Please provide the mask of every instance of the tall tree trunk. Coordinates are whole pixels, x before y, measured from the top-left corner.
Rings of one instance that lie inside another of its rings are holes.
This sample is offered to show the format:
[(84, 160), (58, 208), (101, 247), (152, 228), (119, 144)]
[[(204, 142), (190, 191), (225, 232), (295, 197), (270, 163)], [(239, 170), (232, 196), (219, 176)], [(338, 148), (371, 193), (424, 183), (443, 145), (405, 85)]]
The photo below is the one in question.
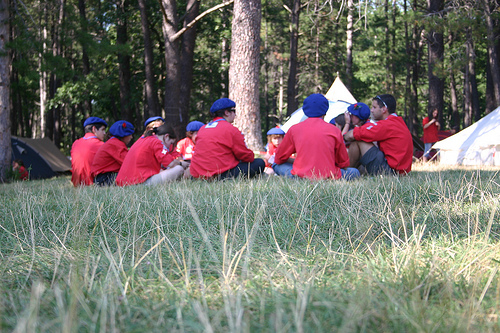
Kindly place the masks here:
[[(180, 87), (180, 100), (181, 116), (182, 118), (181, 125), (184, 129), (189, 121), (189, 110), (191, 97), (191, 93), (193, 74), (193, 64), (196, 36), (196, 26), (194, 26), (182, 34), (181, 62), (181, 72), (184, 74), (181, 76)], [(200, 1), (196, 0), (188, 0), (187, 5), (186, 14), (184, 20), (184, 27), (185, 27), (198, 16), (199, 12)]]
[(5, 46), (9, 43), (9, 36), (10, 32), (9, 25), (9, 13), (8, 0), (0, 0), (0, 182), (5, 182), (7, 171), (10, 170), (11, 156), (10, 102), (10, 55)]
[(474, 120), (476, 121), (480, 119), (481, 115), (479, 105), (479, 96), (477, 88), (477, 83), (475, 69), (475, 65), (476, 57), (474, 45), (472, 38), (472, 33), (471, 29), (467, 29), (467, 38), (466, 45), (467, 59), (465, 81), (464, 87), (465, 91), (465, 110), (464, 127), (470, 126)]
[(392, 56), (390, 50), (390, 40), (389, 17), (389, 5), (388, 0), (385, 0), (384, 5), (384, 21), (386, 22), (385, 27), (384, 49), (385, 59), (385, 80), (384, 84), (385, 88), (385, 92), (390, 93), (390, 84), (391, 80), (390, 78), (391, 68)]
[[(440, 65), (442, 63), (444, 54), (444, 47), (443, 34), (432, 30), (428, 34), (428, 70), (429, 92), (428, 112), (428, 116), (431, 117), (433, 110), (437, 108), (441, 115), (443, 110), (444, 104), (443, 100), (444, 92), (444, 80), (437, 76), (435, 72), (435, 67)], [(437, 15), (443, 8), (443, 0), (428, 0), (428, 11), (429, 15)]]
[(354, 4), (353, 0), (347, 0), (347, 7), (348, 9), (347, 14), (346, 47), (346, 69), (345, 84), (348, 89), (352, 89), (352, 78), (353, 74), (352, 70), (353, 60), (353, 53), (352, 55), (353, 47), (353, 22), (354, 8)]
[(165, 85), (165, 96), (164, 105), (166, 122), (172, 126), (180, 138), (185, 131), (182, 127), (182, 116), (180, 106), (180, 50), (180, 39), (172, 39), (179, 27), (177, 12), (176, 0), (162, 0), (162, 4), (165, 12), (162, 26), (163, 30), (165, 49), (166, 70)]
[[(455, 76), (454, 72), (453, 63), (449, 70), (449, 76), (450, 80), (449, 82), (450, 88), (451, 120), (452, 128), (456, 129), (460, 129), (460, 120), (458, 104), (457, 92)], [(451, 49), (454, 42), (454, 37), (453, 33), (450, 33), (449, 38), (449, 44)]]
[[(90, 73), (90, 62), (87, 50), (87, 45), (85, 41), (85, 37), (88, 32), (88, 23), (86, 17), (86, 13), (85, 0), (78, 0), (78, 5), (80, 18), (81, 30), (82, 38), (81, 36), (82, 58), (82, 72), (84, 81)], [(92, 111), (92, 107), (91, 103), (90, 92), (87, 91), (86, 94), (90, 97), (84, 100), (83, 104), (83, 108), (84, 116), (87, 117), (91, 115)]]
[(151, 40), (147, 8), (145, 0), (138, 0), (141, 18), (141, 29), (143, 34), (144, 48), (145, 78), (146, 79), (145, 86), (146, 98), (145, 115), (145, 119), (157, 115), (161, 115), (161, 110), (158, 95), (155, 77), (153, 48)]
[(290, 49), (289, 72), (287, 90), (287, 115), (291, 115), (298, 107), (298, 103), (297, 92), (298, 88), (297, 77), (298, 61), (297, 56), (298, 50), (299, 28), (300, 0), (290, 0)]
[(232, 27), (232, 37), (229, 76), (229, 97), (235, 101), (238, 114), (235, 121), (235, 125), (242, 131), (246, 139), (246, 143), (249, 148), (255, 151), (263, 151), (263, 146), (261, 132), (259, 101), (260, 45), (261, 4), (260, 0), (236, 0), (234, 3), (234, 13)]
[(128, 41), (128, 14), (129, 0), (117, 1), (117, 7), (119, 12), (117, 26), (117, 45), (122, 47), (118, 53), (119, 71), (119, 82), (121, 119), (129, 121), (132, 121), (133, 116), (130, 98), (130, 82), (131, 78), (130, 61), (130, 56), (127, 51), (123, 51)]
[(44, 60), (46, 52), (48, 52), (47, 43), (48, 35), (47, 31), (48, 19), (48, 15), (47, 2), (40, 2), (41, 10), (43, 14), (40, 17), (40, 39), (42, 43), (42, 48), (39, 54), (38, 64), (39, 68), (39, 83), (40, 120), (40, 124), (39, 133), (38, 131), (34, 133), (36, 137), (38, 136), (42, 138), (46, 136), (46, 110), (48, 94), (48, 74), (45, 68)]
[[(500, 70), (499, 57), (496, 46), (498, 38), (497, 30), (498, 30), (495, 26), (494, 20), (492, 16), (492, 12), (498, 11), (498, 7), (495, 1), (483, 0), (482, 1), (485, 15), (487, 32), (488, 60), (488, 64), (490, 69), (492, 88), (494, 95), (494, 103), (496, 106), (500, 105)], [(497, 8), (491, 8), (489, 3), (492, 3)]]

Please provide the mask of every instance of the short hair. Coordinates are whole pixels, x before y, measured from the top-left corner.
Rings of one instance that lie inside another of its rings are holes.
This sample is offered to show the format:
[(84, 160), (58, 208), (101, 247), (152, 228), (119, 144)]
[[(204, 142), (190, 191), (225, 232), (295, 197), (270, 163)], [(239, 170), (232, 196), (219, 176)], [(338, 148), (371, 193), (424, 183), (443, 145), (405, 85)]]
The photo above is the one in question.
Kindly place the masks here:
[(84, 133), (91, 133), (93, 132), (92, 128), (95, 127), (96, 129), (100, 129), (102, 127), (107, 127), (103, 124), (99, 123), (93, 123), (95, 124), (90, 124), (84, 127)]
[(171, 126), (167, 124), (164, 124), (158, 127), (155, 127), (147, 131), (144, 135), (146, 137), (153, 135), (153, 134), (158, 135), (164, 135), (168, 134), (170, 138), (175, 139), (176, 137), (175, 131), (174, 130)]
[(165, 122), (161, 119), (157, 119), (157, 120), (152, 121), (146, 125), (146, 127), (144, 131), (143, 135), (146, 136), (146, 133), (156, 127), (159, 127), (163, 125), (164, 123)]
[(24, 166), (24, 163), (22, 159), (14, 159), (13, 162), (18, 164), (20, 166)]
[(334, 118), (335, 120), (335, 124), (337, 124), (342, 127), (346, 126), (345, 125), (345, 115), (346, 114), (342, 113), (340, 114)]
[(395, 113), (396, 111), (396, 101), (393, 95), (389, 94), (380, 94), (382, 95), (378, 95), (371, 100), (376, 101), (378, 101), (377, 102), (380, 108), (381, 107), (386, 106), (390, 114), (391, 113)]
[(225, 115), (225, 111), (228, 111), (232, 108), (228, 108), (224, 109), (218, 110), (216, 112), (212, 113), (212, 114), (214, 118), (219, 117), (224, 117)]
[(267, 135), (267, 138), (268, 142), (271, 142), (272, 139), (279, 138), (283, 138), (284, 136), (284, 134), (269, 134), (271, 135)]

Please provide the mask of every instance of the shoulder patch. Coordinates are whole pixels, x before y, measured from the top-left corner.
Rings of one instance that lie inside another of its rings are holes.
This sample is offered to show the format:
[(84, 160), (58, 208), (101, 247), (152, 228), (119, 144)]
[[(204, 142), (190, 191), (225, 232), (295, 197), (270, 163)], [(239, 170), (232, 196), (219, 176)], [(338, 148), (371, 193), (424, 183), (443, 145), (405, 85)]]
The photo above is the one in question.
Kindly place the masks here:
[(205, 128), (209, 129), (207, 128), (213, 128), (217, 127), (218, 123), (219, 122), (212, 122), (207, 124), (206, 123)]

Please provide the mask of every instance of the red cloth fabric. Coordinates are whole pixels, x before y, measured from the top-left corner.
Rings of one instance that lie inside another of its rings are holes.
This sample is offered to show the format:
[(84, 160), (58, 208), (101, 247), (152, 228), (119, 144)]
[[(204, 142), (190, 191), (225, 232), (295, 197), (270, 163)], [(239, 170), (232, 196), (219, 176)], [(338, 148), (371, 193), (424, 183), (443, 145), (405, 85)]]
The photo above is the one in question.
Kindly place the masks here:
[[(268, 142), (267, 149), (267, 153), (269, 156), (273, 156), (275, 153), (277, 149), (277, 148), (272, 142)], [(266, 166), (267, 167), (271, 167), (271, 163), (269, 163), (267, 159), (265, 160)]]
[[(426, 143), (434, 143), (438, 141), (439, 141), (438, 136), (438, 128), (435, 122), (434, 123), (423, 129), (423, 142)], [(432, 120), (428, 118), (430, 117), (425, 117), (422, 122), (424, 126), (430, 122)]]
[(112, 137), (101, 146), (99, 148), (94, 158), (93, 162), (91, 166), (91, 175), (94, 179), (98, 175), (103, 173), (114, 172), (118, 172), (120, 168), (123, 163), (125, 157), (128, 152), (128, 149), (125, 143), (116, 137)]
[(184, 160), (191, 160), (194, 152), (195, 146), (193, 142), (190, 138), (186, 137), (178, 142), (177, 144), (176, 151), (181, 155)]
[(176, 154), (165, 147), (161, 141), (154, 135), (142, 138), (141, 138), (134, 143), (127, 154), (119, 171), (116, 180), (116, 185), (120, 186), (133, 185), (143, 183), (150, 177), (160, 172), (162, 168), (166, 168), (175, 158)]
[(412, 137), (403, 119), (395, 114), (391, 114), (388, 118), (375, 122), (368, 122), (362, 126), (353, 128), (353, 133), (355, 140), (369, 142), (378, 142), (378, 147), (384, 154), (388, 164), (392, 169), (398, 171), (401, 175), (411, 171), (412, 158), (413, 154), (413, 142)]
[(196, 178), (211, 177), (222, 173), (237, 166), (240, 161), (245, 162), (254, 162), (254, 153), (246, 147), (243, 134), (234, 126), (222, 118), (218, 117), (211, 122), (200, 129), (196, 141), (196, 149), (191, 161), (190, 170), (191, 175)]
[(292, 153), (296, 153), (297, 156), (293, 164), (292, 174), (304, 178), (322, 179), (323, 178), (332, 178), (339, 179), (341, 176), (341, 168), (349, 167), (349, 158), (341, 132), (336, 126), (325, 122), (322, 118), (307, 118), (306, 120), (291, 127), (286, 134), (283, 140), (277, 149), (275, 157), (275, 163), (282, 164), (286, 162)]
[(92, 133), (86, 133), (84, 137), (77, 140), (73, 143), (71, 151), (72, 177), (72, 182), (75, 187), (82, 185), (93, 185), (93, 178), (91, 175), (91, 165), (97, 150), (105, 143), (100, 140)]
[(22, 180), (29, 180), (29, 174), (27, 169), (23, 166), (19, 166), (18, 173), (19, 171), (19, 179)]

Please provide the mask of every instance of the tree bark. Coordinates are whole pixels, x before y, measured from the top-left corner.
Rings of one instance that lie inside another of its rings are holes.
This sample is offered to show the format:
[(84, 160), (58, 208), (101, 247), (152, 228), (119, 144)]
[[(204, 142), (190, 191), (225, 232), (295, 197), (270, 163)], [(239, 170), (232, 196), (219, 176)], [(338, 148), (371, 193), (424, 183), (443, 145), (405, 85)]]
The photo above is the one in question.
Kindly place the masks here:
[[(84, 80), (90, 73), (90, 62), (87, 50), (87, 46), (84, 40), (86, 38), (81, 38), (82, 56), (82, 72)], [(86, 16), (85, 0), (78, 0), (78, 5), (80, 18), (81, 28), (81, 34), (85, 36), (88, 32), (88, 24)], [(91, 115), (92, 111), (91, 99), (89, 98), (84, 100), (83, 105), (83, 110), (85, 118)], [(85, 93), (90, 96), (89, 92)]]
[(131, 77), (130, 60), (130, 56), (127, 51), (125, 51), (128, 40), (128, 13), (129, 1), (127, 0), (117, 1), (118, 14), (117, 31), (117, 46), (121, 47), (118, 53), (119, 71), (119, 87), (121, 119), (131, 121), (133, 117), (130, 99), (130, 83)]
[[(493, 104), (497, 106), (500, 105), (500, 72), (499, 55), (497, 54), (497, 50), (496, 45), (498, 37), (497, 30), (495, 26), (493, 17), (492, 16), (492, 12), (497, 11), (498, 7), (495, 1), (482, 0), (483, 7), (485, 15), (487, 34), (488, 58), (488, 64), (490, 69), (492, 89), (494, 94), (493, 96), (494, 98)], [(497, 7), (492, 9), (489, 3), (492, 3)]]
[(172, 40), (176, 33), (179, 25), (179, 20), (177, 14), (176, 0), (162, 0), (162, 4), (165, 12), (162, 25), (164, 38), (166, 67), (165, 88), (165, 98), (164, 102), (165, 118), (166, 122), (172, 126), (179, 137), (185, 132), (182, 128), (182, 116), (180, 106), (180, 50), (179, 39)]
[(289, 71), (287, 89), (287, 116), (291, 115), (294, 111), (298, 109), (298, 103), (297, 92), (298, 88), (297, 79), (298, 62), (297, 55), (298, 51), (299, 29), (299, 22), (300, 8), (301, 0), (290, 0), (290, 50)]
[[(193, 74), (193, 64), (196, 36), (196, 26), (193, 27), (185, 31), (182, 36), (181, 59), (181, 72), (184, 74), (181, 76), (180, 87), (180, 104), (182, 121), (181, 122), (181, 129), (184, 129), (189, 121), (189, 109), (191, 97), (191, 93)], [(185, 27), (197, 18), (199, 11), (200, 1), (196, 0), (188, 0), (187, 5), (186, 13), (183, 26)], [(180, 136), (184, 138), (184, 135)]]
[[(444, 80), (436, 74), (435, 69), (438, 65), (442, 63), (444, 56), (444, 47), (443, 34), (432, 30), (428, 34), (428, 71), (429, 91), (428, 112), (428, 116), (431, 117), (433, 110), (436, 109), (442, 114), (444, 103), (443, 99), (444, 95)], [(443, 9), (443, 0), (428, 0), (428, 12), (431, 16), (436, 15)]]
[(261, 4), (260, 0), (236, 0), (234, 3), (234, 13), (232, 25), (232, 37), (229, 76), (229, 97), (236, 102), (237, 117), (234, 124), (242, 131), (246, 139), (246, 144), (251, 150), (258, 151), (263, 150), (261, 131), (259, 103), (259, 83), (260, 61), (260, 34), (261, 12)]
[(161, 110), (158, 95), (155, 77), (153, 48), (151, 40), (147, 8), (146, 5), (145, 0), (138, 0), (141, 18), (141, 28), (143, 35), (144, 49), (145, 83), (145, 87), (146, 101), (144, 118), (146, 119), (153, 116), (161, 114)]
[(5, 46), (9, 43), (9, 36), (10, 32), (9, 25), (9, 13), (8, 0), (0, 0), (0, 182), (4, 182), (6, 179), (7, 171), (10, 170), (11, 164), (11, 140), (10, 117), (10, 56)]

